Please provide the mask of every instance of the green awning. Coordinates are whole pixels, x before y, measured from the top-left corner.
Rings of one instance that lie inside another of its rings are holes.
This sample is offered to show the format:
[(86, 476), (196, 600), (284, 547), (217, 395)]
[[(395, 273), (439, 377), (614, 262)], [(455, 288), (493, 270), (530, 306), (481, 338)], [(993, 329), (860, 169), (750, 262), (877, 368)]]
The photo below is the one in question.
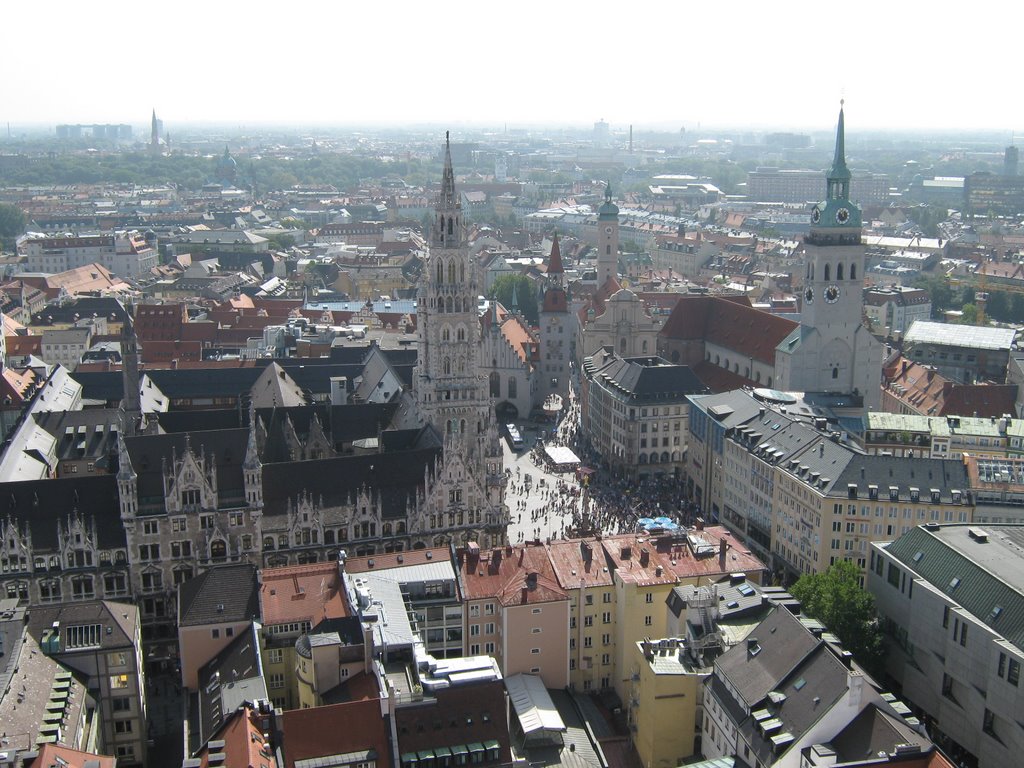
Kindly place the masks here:
[(465, 745), (457, 745), (450, 748), (452, 755), (468, 754), (469, 750)]
[(56, 673), (55, 676), (55, 680), (70, 680), (72, 677), (72, 673), (67, 670), (63, 670)]
[(52, 684), (52, 689), (57, 691), (68, 690), (71, 686), (71, 682), (68, 680), (57, 680)]
[(418, 756), (416, 752), (409, 752), (401, 754), (401, 761), (403, 764), (410, 763), (414, 763), (418, 761)]
[(36, 741), (36, 745), (44, 744), (49, 743), (54, 743), (58, 740), (56, 734), (52, 734), (44, 735), (40, 734)]
[(55, 733), (59, 731), (60, 727), (57, 723), (47, 723), (40, 727), (39, 732), (46, 734), (51, 733)]
[(484, 747), (489, 750), (492, 749), (500, 749), (500, 743), (496, 740), (489, 740), (484, 742)]
[(418, 752), (418, 759), (421, 761), (432, 759), (434, 758), (434, 754), (432, 750), (422, 750)]
[(52, 699), (47, 702), (45, 709), (51, 712), (62, 712), (65, 708), (66, 705), (64, 701), (57, 701)]
[(63, 717), (62, 712), (47, 712), (43, 718), (44, 723), (59, 723)]
[(440, 747), (433, 750), (435, 755), (437, 758), (450, 757), (452, 756), (452, 750), (447, 747)]
[(470, 752), (485, 752), (485, 747), (480, 742), (476, 742), (468, 744), (468, 748)]

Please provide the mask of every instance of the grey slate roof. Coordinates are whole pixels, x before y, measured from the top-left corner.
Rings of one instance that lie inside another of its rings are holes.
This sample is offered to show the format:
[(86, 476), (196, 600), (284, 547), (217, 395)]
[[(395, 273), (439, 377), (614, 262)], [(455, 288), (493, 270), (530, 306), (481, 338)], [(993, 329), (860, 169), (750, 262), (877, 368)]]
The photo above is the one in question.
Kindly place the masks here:
[(178, 626), (189, 626), (246, 621), (259, 617), (259, 586), (256, 567), (250, 564), (230, 564), (210, 568), (181, 585), (179, 592), (179, 605)]
[[(934, 527), (918, 526), (884, 547), (887, 553), (904, 564), (905, 568), (917, 574), (1018, 648), (1024, 650), (1024, 525), (1000, 525), (972, 526), (963, 524)], [(980, 528), (988, 533), (987, 541), (981, 542), (968, 535), (972, 528)], [(996, 605), (1003, 608), (996, 619), (990, 619)], [(954, 578), (960, 579), (955, 589), (950, 586)], [(913, 559), (918, 552), (923, 553), (916, 563)]]
[(53, 552), (58, 547), (57, 524), (64, 524), (69, 513), (78, 512), (87, 523), (94, 520), (97, 534), (97, 548), (101, 550), (124, 549), (127, 545), (124, 528), (121, 522), (116, 479), (112, 473), (111, 474), (0, 483), (0, 516), (27, 522), (30, 528), (33, 547), (36, 551)]

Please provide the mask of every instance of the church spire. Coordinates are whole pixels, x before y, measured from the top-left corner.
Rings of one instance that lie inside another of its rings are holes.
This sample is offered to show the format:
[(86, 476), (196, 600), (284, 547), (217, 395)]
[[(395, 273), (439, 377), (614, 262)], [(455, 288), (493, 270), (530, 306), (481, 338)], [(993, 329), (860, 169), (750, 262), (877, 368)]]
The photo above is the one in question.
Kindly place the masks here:
[(851, 176), (845, 161), (845, 136), (843, 100), (841, 100), (841, 104), (838, 121), (834, 158), (830, 169), (828, 175), (829, 180), (849, 180)]
[(450, 210), (456, 207), (457, 201), (455, 189), (455, 181), (450, 149), (450, 136), (447, 130), (446, 135), (444, 165), (441, 189), (436, 206), (439, 210), (442, 208)]
[(559, 242), (557, 232), (553, 236), (552, 246), (546, 272), (548, 276), (560, 275), (564, 274), (564, 270), (561, 259)]
[(435, 218), (431, 236), (431, 246), (438, 248), (457, 248), (461, 246), (463, 234), (462, 230), (461, 203), (455, 189), (455, 181), (450, 150), (450, 139), (449, 134), (446, 130), (446, 138), (443, 177), (441, 187), (435, 201)]

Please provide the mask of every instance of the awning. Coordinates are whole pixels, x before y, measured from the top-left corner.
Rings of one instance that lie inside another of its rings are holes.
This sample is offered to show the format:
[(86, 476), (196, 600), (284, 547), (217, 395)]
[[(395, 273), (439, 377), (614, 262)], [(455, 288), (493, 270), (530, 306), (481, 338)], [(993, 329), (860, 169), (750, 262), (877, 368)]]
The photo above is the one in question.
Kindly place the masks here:
[(434, 748), (434, 753), (437, 758), (447, 758), (452, 756), (452, 750), (447, 747)]
[(496, 740), (486, 740), (484, 744), (485, 749), (489, 750), (494, 749), (500, 749), (500, 743)]
[(408, 752), (401, 755), (401, 761), (403, 764), (414, 763), (418, 761), (418, 756), (416, 752)]
[(467, 745), (470, 752), (484, 752), (485, 750), (484, 745), (478, 742), (474, 742)]
[(542, 681), (537, 675), (518, 674), (505, 678), (506, 688), (511, 699), (524, 734), (528, 734), (542, 730), (565, 732), (566, 727)]
[(451, 747), (452, 756), (463, 755), (468, 754), (469, 750), (465, 745), (458, 745)]
[(418, 752), (418, 759), (421, 761), (430, 760), (434, 758), (434, 752), (431, 750), (422, 750)]

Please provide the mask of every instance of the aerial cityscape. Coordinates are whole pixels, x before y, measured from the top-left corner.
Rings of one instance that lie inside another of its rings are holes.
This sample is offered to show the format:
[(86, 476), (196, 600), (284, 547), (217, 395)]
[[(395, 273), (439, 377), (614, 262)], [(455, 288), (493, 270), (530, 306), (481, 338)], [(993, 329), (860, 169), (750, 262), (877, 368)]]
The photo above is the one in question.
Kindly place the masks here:
[[(677, 768), (1006, 767), (1024, 750), (1024, 345), (1024, 183), (1012, 107), (978, 89), (957, 116), (930, 122), (921, 105), (872, 91), (873, 62), (810, 88), (806, 99), (762, 84), (791, 62), (701, 74), (732, 95), (661, 98), (625, 72), (605, 25), (580, 21), (593, 60), (576, 94), (548, 97), (572, 78), (551, 59), (521, 63), (532, 105), (493, 80), (496, 64), (431, 67), (378, 54), (359, 34), (367, 9), (308, 31), (309, 71), (330, 66), (335, 81), (233, 72), (230, 91), (211, 89), (198, 63), (163, 58), (125, 76), (117, 100), (76, 92), (57, 100), (51, 61), (24, 73), (0, 111), (0, 768)], [(419, 5), (404, 10), (436, 58), (469, 27)], [(662, 21), (623, 21), (618, 37), (641, 49), (643, 28), (705, 18), (665, 9)], [(543, 32), (511, 12), (506, 39)], [(181, 15), (167, 18), (158, 42), (189, 34)], [(231, 15), (210, 8), (205, 33), (231, 30)], [(403, 23), (392, 30), (394, 51), (416, 39)], [(781, 46), (743, 28), (735, 44)], [(650, 63), (665, 66), (686, 51), (656, 50)], [(580, 13), (550, 8), (553, 29)], [(337, 61), (320, 57), (337, 28)], [(213, 55), (219, 67), (242, 49), (228, 46)], [(836, 41), (869, 29), (856, 18)], [(791, 34), (825, 33), (795, 20)], [(745, 8), (752, 26), (771, 14)]]

